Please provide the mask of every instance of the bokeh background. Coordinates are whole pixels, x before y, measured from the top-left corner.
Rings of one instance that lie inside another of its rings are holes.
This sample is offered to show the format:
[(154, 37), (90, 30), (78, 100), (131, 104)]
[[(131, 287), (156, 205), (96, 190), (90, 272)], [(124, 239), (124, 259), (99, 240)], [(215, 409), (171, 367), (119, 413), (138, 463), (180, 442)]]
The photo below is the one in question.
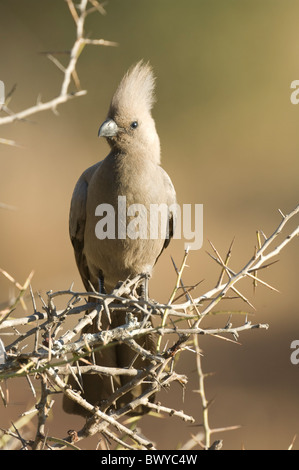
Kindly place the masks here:
[[(42, 292), (68, 288), (73, 280), (78, 290), (82, 288), (68, 237), (68, 210), (74, 184), (83, 170), (107, 155), (107, 144), (97, 138), (98, 127), (105, 118), (111, 96), (120, 79), (129, 66), (142, 58), (151, 62), (157, 76), (157, 102), (153, 111), (161, 141), (163, 165), (175, 184), (179, 203), (204, 203), (204, 244), (202, 249), (191, 253), (184, 281), (187, 285), (205, 279), (196, 291), (199, 295), (214, 286), (220, 271), (206, 254), (211, 240), (223, 256), (234, 236), (235, 241), (231, 267), (237, 271), (252, 254), (256, 240), (255, 231), (260, 228), (269, 236), (280, 220), (278, 208), (287, 213), (298, 204), (299, 147), (299, 107), (290, 103), (290, 83), (299, 77), (299, 37), (298, 24), (299, 6), (297, 0), (188, 0), (184, 2), (169, 0), (109, 0), (105, 6), (108, 15), (93, 14), (87, 19), (86, 30), (90, 38), (101, 38), (118, 42), (118, 48), (86, 46), (79, 60), (77, 70), (83, 87), (89, 94), (58, 107), (59, 115), (47, 112), (33, 116), (27, 121), (1, 127), (0, 137), (16, 140), (20, 147), (0, 146), (0, 201), (17, 207), (16, 211), (0, 210), (0, 266), (22, 283), (34, 268), (33, 289)], [(294, 240), (279, 256), (280, 261), (261, 276), (280, 290), (279, 295), (260, 286), (254, 295), (251, 284), (240, 285), (256, 307), (256, 313), (239, 301), (221, 305), (223, 309), (246, 309), (252, 313), (251, 321), (271, 324), (269, 330), (256, 330), (242, 334), (238, 345), (211, 338), (201, 340), (204, 372), (214, 372), (207, 380), (207, 396), (211, 400), (210, 417), (212, 427), (242, 425), (238, 430), (215, 434), (215, 438), (222, 438), (226, 449), (286, 449), (299, 431), (299, 367), (290, 363), (291, 341), (299, 338), (298, 281), (298, 241)], [(63, 74), (40, 52), (69, 50), (74, 42), (75, 27), (64, 0), (0, 0), (0, 77), (8, 91), (17, 83), (10, 107), (16, 112), (34, 104), (39, 94), (43, 102), (57, 95)], [(143, 432), (155, 441), (159, 449), (174, 449), (200, 430), (173, 418), (159, 420), (146, 416), (141, 423)], [(190, 376), (185, 394), (177, 387), (161, 395), (161, 401), (193, 415), (200, 425), (201, 411), (198, 395), (192, 392), (197, 386), (195, 356), (190, 352), (179, 362), (179, 370)], [(182, 258), (184, 241), (173, 242), (158, 263), (151, 285), (151, 296), (161, 301), (168, 300), (175, 280), (170, 254), (179, 265)], [(0, 426), (7, 427), (20, 413), (35, 403), (25, 379), (9, 384), (11, 406), (6, 409), (1, 405)], [(81, 418), (67, 416), (60, 409), (58, 396), (53, 415), (47, 424), (50, 433), (64, 438), (68, 429), (82, 426)], [(15, 294), (9, 282), (3, 278), (0, 282), (0, 300), (2, 305)], [(81, 442), (83, 448), (95, 448), (95, 440)], [(229, 315), (223, 315), (216, 323), (223, 327)], [(245, 319), (236, 317), (236, 325)], [(294, 446), (299, 448), (299, 437)]]

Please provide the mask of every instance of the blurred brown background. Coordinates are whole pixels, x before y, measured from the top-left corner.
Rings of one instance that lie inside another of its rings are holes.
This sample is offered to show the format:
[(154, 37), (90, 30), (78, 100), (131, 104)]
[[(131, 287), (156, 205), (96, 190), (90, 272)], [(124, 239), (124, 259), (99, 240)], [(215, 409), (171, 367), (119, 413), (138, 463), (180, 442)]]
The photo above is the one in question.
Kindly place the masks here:
[[(290, 83), (299, 77), (299, 37), (298, 24), (299, 6), (297, 0), (189, 0), (185, 2), (169, 0), (110, 0), (106, 5), (107, 15), (92, 14), (88, 19), (85, 30), (93, 38), (102, 38), (120, 43), (118, 48), (86, 47), (77, 64), (82, 88), (88, 90), (88, 94), (59, 107), (59, 116), (46, 112), (31, 117), (29, 121), (1, 127), (0, 137), (16, 140), (21, 147), (0, 146), (0, 201), (17, 207), (16, 211), (0, 210), (1, 230), (0, 265), (22, 283), (34, 268), (33, 289), (42, 292), (67, 288), (73, 280), (78, 290), (82, 288), (68, 237), (68, 209), (74, 184), (84, 169), (104, 157), (108, 151), (107, 143), (97, 138), (98, 127), (105, 118), (111, 96), (120, 79), (129, 66), (142, 58), (151, 62), (157, 76), (157, 102), (154, 113), (162, 147), (162, 163), (174, 182), (180, 203), (204, 203), (204, 247), (189, 256), (189, 268), (184, 277), (186, 285), (205, 279), (196, 291), (198, 295), (212, 288), (218, 278), (219, 270), (205, 253), (211, 240), (223, 256), (233, 238), (237, 237), (230, 266), (237, 271), (253, 253), (256, 229), (262, 229), (269, 236), (280, 220), (277, 208), (289, 212), (298, 204), (299, 144), (299, 107), (290, 103)], [(290, 342), (299, 338), (298, 294), (298, 241), (294, 240), (279, 256), (280, 261), (261, 276), (281, 291), (277, 294), (260, 287), (254, 296), (250, 283), (243, 287), (256, 308), (252, 321), (271, 324), (269, 331), (257, 330), (241, 334), (241, 346), (211, 338), (202, 340), (204, 370), (215, 374), (207, 380), (207, 396), (214, 401), (210, 413), (212, 427), (242, 425), (241, 429), (213, 436), (224, 439), (224, 449), (286, 449), (299, 429), (299, 367), (290, 363)], [(17, 83), (10, 107), (17, 111), (35, 104), (38, 94), (44, 102), (58, 94), (63, 74), (40, 52), (69, 50), (73, 44), (75, 28), (64, 0), (0, 0), (0, 79), (4, 81), (7, 93)], [(162, 420), (145, 417), (142, 424), (143, 433), (155, 440), (159, 449), (173, 449), (200, 430), (173, 418)], [(184, 404), (179, 386), (160, 395), (167, 405), (190, 412), (200, 424), (201, 414), (198, 396), (191, 391), (197, 387), (194, 354), (186, 353), (178, 369), (190, 375)], [(170, 255), (180, 264), (183, 254), (183, 241), (174, 241), (158, 263), (151, 285), (151, 296), (164, 302), (169, 297), (175, 278)], [(25, 380), (9, 384), (11, 407), (0, 410), (0, 427), (7, 427), (20, 413), (35, 403)], [(48, 421), (49, 433), (64, 438), (68, 429), (81, 427), (82, 419), (63, 415), (56, 404), (53, 417)], [(0, 278), (0, 303), (13, 295), (9, 281)], [(230, 304), (222, 304), (222, 308), (245, 309), (245, 305), (237, 301)], [(83, 448), (95, 448), (94, 440), (81, 442)], [(227, 320), (226, 316), (216, 320), (222, 327)], [(235, 318), (236, 325), (244, 318)], [(294, 447), (299, 448), (299, 437)]]

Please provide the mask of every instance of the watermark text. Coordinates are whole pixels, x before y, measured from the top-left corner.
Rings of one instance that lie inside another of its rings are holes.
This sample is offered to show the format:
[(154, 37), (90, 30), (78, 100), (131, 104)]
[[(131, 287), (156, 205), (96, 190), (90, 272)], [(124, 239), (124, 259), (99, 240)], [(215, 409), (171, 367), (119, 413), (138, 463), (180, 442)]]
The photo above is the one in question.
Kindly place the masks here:
[(299, 363), (299, 340), (293, 340), (290, 346), (290, 348), (294, 350), (291, 354), (290, 359), (292, 364), (294, 365), (298, 365)]
[(4, 82), (0, 80), (0, 105), (3, 105), (5, 102), (5, 87)]
[(100, 240), (107, 239), (149, 239), (153, 240), (162, 239), (168, 239), (171, 235), (175, 239), (185, 239), (185, 249), (196, 250), (201, 249), (203, 242), (203, 204), (183, 204), (181, 208), (178, 204), (166, 205), (168, 204), (150, 204), (148, 208), (142, 204), (135, 203), (127, 206), (126, 196), (118, 196), (118, 201), (117, 208), (110, 204), (101, 204), (96, 207), (95, 216), (100, 218), (95, 227), (95, 235)]

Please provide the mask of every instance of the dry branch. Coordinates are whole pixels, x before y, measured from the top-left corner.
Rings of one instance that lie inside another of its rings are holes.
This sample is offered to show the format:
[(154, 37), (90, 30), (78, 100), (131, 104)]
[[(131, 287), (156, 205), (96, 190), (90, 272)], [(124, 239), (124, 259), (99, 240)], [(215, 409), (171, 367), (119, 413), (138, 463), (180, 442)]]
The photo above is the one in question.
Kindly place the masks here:
[[(102, 5), (98, 2), (94, 0), (81, 0), (77, 6), (72, 0), (67, 0), (68, 7), (76, 25), (76, 39), (69, 53), (69, 61), (65, 68), (55, 56), (55, 53), (47, 53), (48, 58), (57, 66), (59, 70), (63, 72), (63, 78), (61, 88), (59, 94), (50, 100), (44, 103), (38, 98), (36, 104), (28, 108), (16, 113), (12, 111), (8, 108), (8, 103), (11, 98), (11, 93), (6, 97), (6, 101), (0, 110), (4, 111), (8, 115), (4, 117), (0, 117), (0, 125), (10, 124), (16, 121), (24, 120), (30, 116), (43, 111), (52, 110), (55, 114), (58, 106), (72, 99), (85, 95), (88, 91), (80, 89), (80, 83), (77, 75), (76, 68), (79, 57), (85, 45), (112, 46), (117, 46), (117, 43), (101, 39), (89, 39), (84, 36), (84, 31), (85, 21), (88, 14), (94, 11), (104, 12)], [(0, 139), (0, 143), (12, 145), (16, 145), (15, 141), (9, 141), (6, 139)], [(70, 87), (73, 79), (77, 89), (76, 91), (70, 91)], [(92, 11), (88, 9), (89, 3), (93, 5)]]

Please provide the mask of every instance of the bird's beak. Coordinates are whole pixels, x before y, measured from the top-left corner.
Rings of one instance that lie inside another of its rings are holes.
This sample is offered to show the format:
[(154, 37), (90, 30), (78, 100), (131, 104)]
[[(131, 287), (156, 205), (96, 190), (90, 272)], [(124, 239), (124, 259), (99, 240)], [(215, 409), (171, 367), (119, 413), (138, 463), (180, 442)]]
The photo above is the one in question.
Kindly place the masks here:
[(119, 130), (118, 126), (117, 125), (114, 120), (110, 119), (105, 120), (103, 123), (100, 127), (98, 133), (98, 137), (111, 137), (116, 136)]

